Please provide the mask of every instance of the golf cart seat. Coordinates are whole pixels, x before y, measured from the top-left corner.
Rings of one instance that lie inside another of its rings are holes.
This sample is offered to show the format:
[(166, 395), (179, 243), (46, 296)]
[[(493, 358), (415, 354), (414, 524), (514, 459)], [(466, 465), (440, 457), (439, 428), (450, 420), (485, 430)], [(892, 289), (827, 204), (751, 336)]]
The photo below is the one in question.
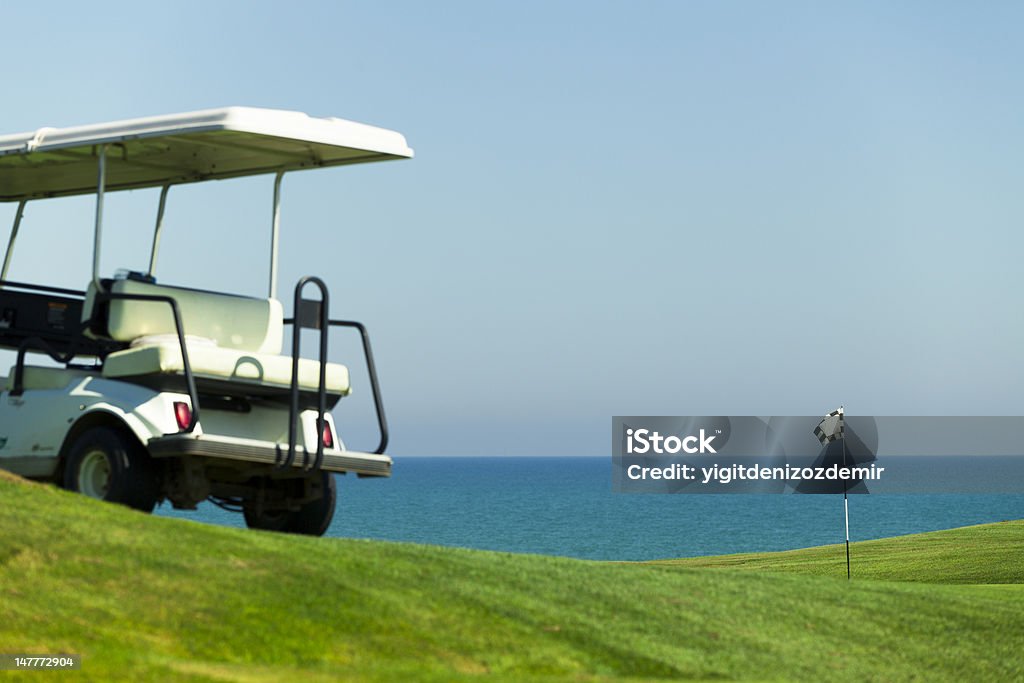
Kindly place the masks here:
[[(113, 293), (168, 296), (176, 301), (181, 314), (190, 366), (197, 382), (217, 382), (221, 387), (238, 384), (261, 393), (275, 393), (291, 388), (292, 358), (281, 354), (283, 331), (283, 310), (276, 299), (260, 299), (161, 285), (130, 279), (118, 279), (107, 283)], [(101, 374), (108, 378), (120, 378), (184, 374), (184, 366), (170, 306), (163, 302), (113, 299), (98, 312), (91, 334), (130, 344), (128, 348), (107, 354)], [(325, 387), (328, 394), (339, 397), (350, 393), (349, 373), (345, 365), (325, 363)], [(302, 391), (316, 392), (319, 385), (319, 361), (299, 358), (298, 383)], [(90, 285), (83, 310), (92, 312), (95, 290)]]

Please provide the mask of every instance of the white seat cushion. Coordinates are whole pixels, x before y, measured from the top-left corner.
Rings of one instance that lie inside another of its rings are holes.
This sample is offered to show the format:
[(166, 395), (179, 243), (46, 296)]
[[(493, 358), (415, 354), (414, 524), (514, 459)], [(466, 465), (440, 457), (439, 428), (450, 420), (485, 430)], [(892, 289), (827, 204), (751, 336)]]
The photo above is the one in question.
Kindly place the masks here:
[[(176, 334), (160, 334), (140, 337), (133, 339), (130, 343), (130, 347), (148, 346), (162, 344), (169, 344), (174, 345), (178, 344), (178, 338)], [(185, 334), (185, 341), (189, 349), (200, 347), (214, 347), (218, 346), (217, 342), (212, 339)]]
[[(258, 299), (127, 280), (114, 280), (111, 285), (111, 292), (124, 294), (165, 296), (173, 298), (177, 303), (186, 335), (211, 339), (220, 347), (270, 354), (281, 354), (283, 334), (283, 314), (280, 302), (273, 299)], [(139, 338), (176, 334), (171, 308), (166, 303), (145, 301), (114, 299), (109, 302), (105, 336), (118, 341), (130, 342)], [(95, 289), (90, 283), (82, 316), (92, 316)]]
[[(286, 388), (290, 386), (292, 360), (290, 356), (255, 353), (217, 347), (187, 345), (191, 369), (195, 376)], [(127, 377), (151, 374), (180, 374), (184, 372), (180, 349), (176, 343), (160, 343), (131, 348), (109, 354), (104, 361), (102, 375), (108, 378)], [(349, 374), (346, 366), (334, 363), (326, 363), (326, 392), (334, 394), (347, 395), (350, 391)], [(299, 359), (299, 385), (304, 390), (317, 391), (319, 383), (319, 362), (307, 359)]]

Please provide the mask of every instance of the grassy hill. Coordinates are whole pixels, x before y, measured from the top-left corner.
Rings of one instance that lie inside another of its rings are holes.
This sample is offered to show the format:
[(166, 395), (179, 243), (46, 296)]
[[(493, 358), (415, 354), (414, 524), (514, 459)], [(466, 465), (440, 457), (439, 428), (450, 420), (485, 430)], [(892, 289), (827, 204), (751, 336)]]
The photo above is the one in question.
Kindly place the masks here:
[[(1014, 522), (855, 545), (858, 573), (867, 576), (867, 557), (882, 580), (862, 579), (848, 584), (822, 549), (747, 557), (738, 566), (772, 571), (735, 571), (693, 566), (730, 564), (728, 557), (665, 565), (609, 563), (356, 540), (300, 538), (230, 529), (144, 515), (0, 475), (0, 652), (82, 653), (85, 661), (75, 680), (194, 681), (471, 680), (483, 674), (494, 680), (724, 679), (729, 680), (1019, 680), (1024, 674), (1024, 591), (1019, 584), (1024, 525)], [(907, 548), (930, 547), (926, 572), (907, 564)], [(32, 672), (24, 680), (50, 677)]]
[[(856, 543), (851, 546), (851, 561), (854, 578), (949, 584), (1024, 584), (1024, 520), (989, 524)], [(659, 561), (654, 564), (684, 567), (708, 567), (796, 573), (845, 578), (846, 569), (844, 545), (835, 545), (784, 552), (741, 554)]]

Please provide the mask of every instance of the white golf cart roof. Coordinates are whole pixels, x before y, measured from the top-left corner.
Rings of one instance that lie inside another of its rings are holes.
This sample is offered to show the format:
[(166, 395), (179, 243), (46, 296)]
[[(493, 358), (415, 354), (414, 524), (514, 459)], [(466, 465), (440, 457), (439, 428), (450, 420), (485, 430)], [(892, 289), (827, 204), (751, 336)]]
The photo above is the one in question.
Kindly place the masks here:
[(336, 118), (317, 118), (298, 112), (240, 107), (224, 108), (65, 128), (42, 128), (34, 132), (0, 136), (0, 202), (97, 193), (97, 150), (106, 145), (106, 191), (166, 186), (208, 180), (413, 157), (404, 137), (396, 132)]

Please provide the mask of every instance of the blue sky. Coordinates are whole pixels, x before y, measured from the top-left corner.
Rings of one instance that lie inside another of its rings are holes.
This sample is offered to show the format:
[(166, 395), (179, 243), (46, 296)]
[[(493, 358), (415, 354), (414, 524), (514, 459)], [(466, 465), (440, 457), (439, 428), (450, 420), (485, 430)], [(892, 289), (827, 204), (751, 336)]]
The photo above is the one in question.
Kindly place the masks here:
[[(400, 130), (418, 154), (412, 161), (289, 175), (284, 182), (281, 283), (319, 273), (331, 287), (335, 316), (362, 319), (373, 333), (397, 455), (606, 455), (612, 414), (815, 414), (844, 404), (858, 414), (1022, 414), (1021, 324), (1024, 125), (1020, 5), (1004, 3), (619, 2), (415, 3), (53, 3), (3, 2), (3, 133), (237, 104), (343, 117)], [(266, 289), (271, 180), (264, 178), (172, 189), (158, 276), (163, 281), (258, 295)], [(88, 277), (92, 202), (72, 198), (29, 206), (11, 277), (83, 288)], [(157, 192), (140, 191), (110, 199), (104, 269), (145, 266)], [(351, 447), (372, 445), (368, 391), (358, 392), (338, 415)], [(339, 336), (334, 357), (343, 361), (354, 350)], [(4, 237), (15, 207), (0, 208)]]

